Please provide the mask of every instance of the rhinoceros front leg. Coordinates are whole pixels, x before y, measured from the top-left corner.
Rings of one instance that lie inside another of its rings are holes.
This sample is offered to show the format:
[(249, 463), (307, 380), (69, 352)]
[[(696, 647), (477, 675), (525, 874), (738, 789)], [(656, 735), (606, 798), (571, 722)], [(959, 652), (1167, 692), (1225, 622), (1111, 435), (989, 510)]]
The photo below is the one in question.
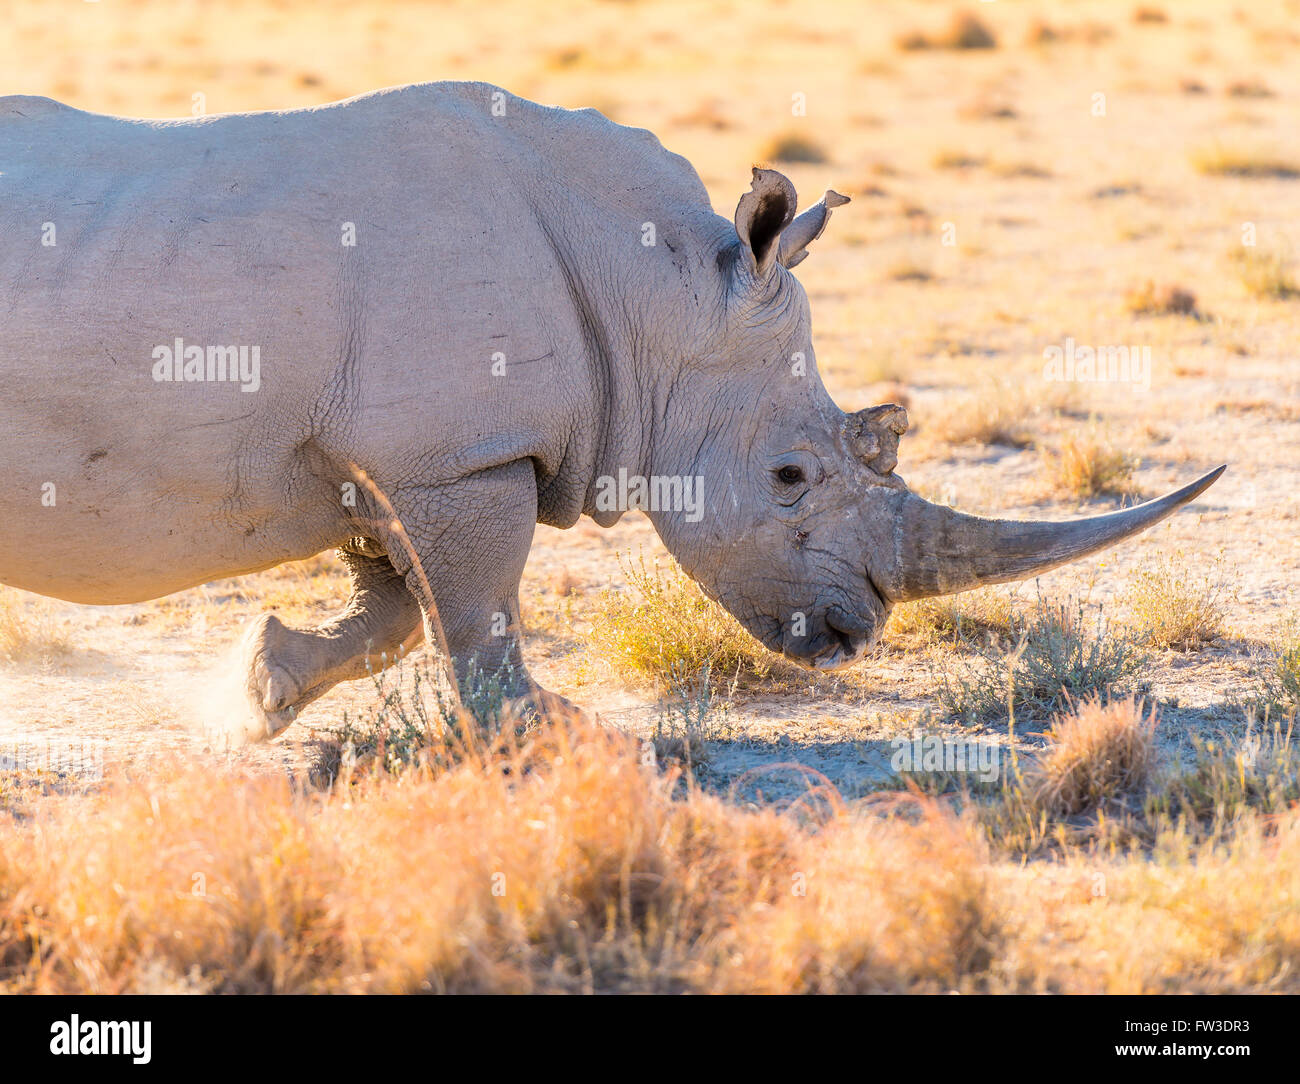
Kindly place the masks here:
[(289, 629), (273, 614), (262, 615), (244, 636), (244, 667), (246, 691), (255, 722), (254, 736), (273, 737), (287, 727), (302, 709), (338, 683), (378, 671), (419, 642), (423, 634), (421, 610), (387, 556), (353, 547), (338, 551), (351, 576), (351, 594), (345, 608), (331, 620), (310, 630)]
[(530, 550), (537, 519), (536, 478), (531, 460), (522, 460), (475, 474), (451, 485), (423, 490), (404, 490), (391, 501), (402, 530), (389, 533), (383, 540), (394, 564), (405, 573), (408, 590), (420, 603), (426, 641), (438, 644), (434, 621), (440, 621), (449, 654), (455, 661), (458, 678), (463, 682), (468, 664), (474, 660), (481, 675), (501, 674), (506, 693), (518, 710), (550, 717), (579, 712), (566, 698), (542, 689), (527, 674), (519, 648), (520, 630), (519, 585)]

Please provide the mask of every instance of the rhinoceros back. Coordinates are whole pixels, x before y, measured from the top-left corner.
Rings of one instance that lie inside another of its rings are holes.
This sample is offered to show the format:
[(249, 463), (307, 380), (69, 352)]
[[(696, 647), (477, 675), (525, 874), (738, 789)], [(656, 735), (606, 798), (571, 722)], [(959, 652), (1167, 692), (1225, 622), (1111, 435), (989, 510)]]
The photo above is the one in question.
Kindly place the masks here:
[[(11, 467), (0, 484), (9, 518), (0, 528), (0, 581), (89, 601), (127, 601), (316, 552), (339, 530), (330, 480), (313, 476), (302, 451), (309, 443), (383, 467), (433, 463), (464, 471), (512, 457), (532, 456), (542, 475), (590, 456), (593, 382), (581, 350), (584, 316), (574, 308), (574, 276), (583, 256), (565, 256), (565, 245), (636, 247), (641, 221), (708, 205), (695, 171), (646, 133), (616, 126), (593, 112), (540, 107), (483, 84), (429, 84), (380, 92), (316, 109), (140, 121), (88, 113), (41, 98), (0, 98), (0, 454)], [(57, 518), (56, 540), (44, 555), (25, 556), (25, 539), (48, 535)], [(500, 356), (528, 379), (494, 380), (493, 359)], [(52, 564), (73, 587), (42, 584)], [(155, 540), (149, 552), (137, 545), (143, 529)], [(40, 503), (51, 481), (58, 501)]]

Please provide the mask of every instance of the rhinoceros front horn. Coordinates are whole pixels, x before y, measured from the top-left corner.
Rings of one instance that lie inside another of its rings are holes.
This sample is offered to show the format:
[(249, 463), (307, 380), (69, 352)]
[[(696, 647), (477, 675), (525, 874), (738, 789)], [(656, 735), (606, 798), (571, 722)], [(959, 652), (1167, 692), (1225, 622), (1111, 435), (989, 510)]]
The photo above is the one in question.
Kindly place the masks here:
[(987, 519), (937, 505), (904, 491), (883, 492), (880, 497), (892, 507), (894, 528), (893, 551), (880, 562), (884, 567), (871, 569), (874, 584), (891, 601), (900, 602), (956, 593), (980, 586), (1027, 578), (1107, 548), (1151, 526), (1203, 493), (1227, 469), (1225, 464), (1184, 487), (1146, 503), (1099, 516), (1070, 521), (1018, 521)]

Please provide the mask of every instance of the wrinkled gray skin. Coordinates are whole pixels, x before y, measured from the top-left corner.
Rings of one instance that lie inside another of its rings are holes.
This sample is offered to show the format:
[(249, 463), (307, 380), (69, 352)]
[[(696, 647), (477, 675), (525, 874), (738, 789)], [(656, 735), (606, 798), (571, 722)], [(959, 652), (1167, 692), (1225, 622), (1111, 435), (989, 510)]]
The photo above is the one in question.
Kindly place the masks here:
[[(0, 98), (0, 494), (0, 583), (92, 605), (136, 602), (338, 548), (354, 580), (348, 606), (324, 627), (296, 631), (266, 614), (245, 638), (246, 687), (260, 730), (279, 733), (309, 701), (437, 632), (433, 598), (451, 656), (491, 668), (516, 663), (516, 695), (544, 709), (554, 704), (517, 666), (518, 587), (536, 522), (568, 528), (584, 513), (608, 527), (622, 512), (597, 509), (598, 478), (618, 474), (703, 477), (704, 514), (652, 510), (655, 529), (688, 572), (768, 646), (818, 668), (854, 663), (876, 640), (893, 602), (1028, 575), (1128, 536), (1196, 495), (1213, 477), (1142, 509), (1067, 525), (1013, 525), (961, 516), (913, 498), (891, 471), (905, 415), (895, 407), (846, 417), (829, 398), (816, 372), (806, 295), (790, 271), (842, 198), (832, 194), (794, 222), (794, 190), (780, 174), (759, 170), (732, 223), (714, 214), (695, 171), (646, 132), (616, 126), (594, 112), (543, 108), (478, 83), (402, 87), (315, 109), (149, 122), (84, 113), (38, 97)], [(180, 337), (188, 344), (259, 345), (261, 386), (153, 380), (154, 348)], [(347, 500), (358, 469), (374, 483)], [(342, 244), (344, 223), (355, 223), (356, 245)]]

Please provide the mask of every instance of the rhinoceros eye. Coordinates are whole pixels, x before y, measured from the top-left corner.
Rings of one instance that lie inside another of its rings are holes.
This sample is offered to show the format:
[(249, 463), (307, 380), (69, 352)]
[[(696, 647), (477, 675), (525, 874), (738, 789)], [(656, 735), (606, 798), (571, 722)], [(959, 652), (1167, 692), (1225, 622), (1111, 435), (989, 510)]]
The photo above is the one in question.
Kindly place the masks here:
[(780, 481), (787, 485), (794, 485), (798, 484), (804, 480), (804, 472), (798, 465), (787, 465), (782, 467), (777, 471), (777, 475)]

